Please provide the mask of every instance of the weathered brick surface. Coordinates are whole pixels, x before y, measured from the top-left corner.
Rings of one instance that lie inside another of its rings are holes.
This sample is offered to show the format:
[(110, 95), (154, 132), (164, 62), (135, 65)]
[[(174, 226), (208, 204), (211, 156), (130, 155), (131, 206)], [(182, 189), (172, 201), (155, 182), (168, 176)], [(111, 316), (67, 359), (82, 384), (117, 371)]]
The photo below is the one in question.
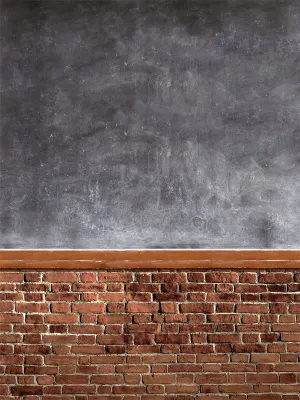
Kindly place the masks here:
[(300, 400), (300, 274), (293, 271), (175, 271), (106, 271), (63, 272), (0, 272), (0, 400), (193, 400)]

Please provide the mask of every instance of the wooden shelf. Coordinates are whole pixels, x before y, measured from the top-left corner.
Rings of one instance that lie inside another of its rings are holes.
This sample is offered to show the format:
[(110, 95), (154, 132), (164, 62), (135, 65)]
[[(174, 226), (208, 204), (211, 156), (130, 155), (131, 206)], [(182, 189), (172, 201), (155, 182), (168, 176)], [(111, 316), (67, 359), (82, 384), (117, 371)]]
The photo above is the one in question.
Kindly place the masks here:
[(32, 270), (45, 270), (49, 269), (60, 270), (108, 269), (218, 269), (296, 269), (300, 268), (300, 250), (181, 250), (176, 250), (0, 250), (0, 269), (13, 270), (31, 269)]

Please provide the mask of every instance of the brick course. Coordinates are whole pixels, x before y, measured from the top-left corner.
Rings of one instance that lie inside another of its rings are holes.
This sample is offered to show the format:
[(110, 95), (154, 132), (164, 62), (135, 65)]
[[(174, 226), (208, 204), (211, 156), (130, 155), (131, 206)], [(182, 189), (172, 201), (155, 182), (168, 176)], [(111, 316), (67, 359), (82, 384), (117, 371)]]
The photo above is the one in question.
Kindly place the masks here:
[(187, 271), (179, 270), (115, 271), (108, 270), (77, 272), (0, 272), (0, 400), (140, 400), (300, 400), (300, 284), (300, 274), (295, 271)]

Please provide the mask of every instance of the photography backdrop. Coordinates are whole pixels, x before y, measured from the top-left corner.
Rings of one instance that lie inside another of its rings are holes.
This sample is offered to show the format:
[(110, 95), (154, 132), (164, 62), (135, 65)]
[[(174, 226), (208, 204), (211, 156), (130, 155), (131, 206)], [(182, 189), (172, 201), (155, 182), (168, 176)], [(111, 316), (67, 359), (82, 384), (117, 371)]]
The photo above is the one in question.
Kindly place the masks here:
[(300, 103), (299, 99), (300, 81), (300, 4), (298, 0), (257, 0), (139, 1), (115, 0), (105, 1), (47, 0), (33, 1), (1, 0), (1, 43), (0, 248), (7, 248), (279, 248), (300, 248)]

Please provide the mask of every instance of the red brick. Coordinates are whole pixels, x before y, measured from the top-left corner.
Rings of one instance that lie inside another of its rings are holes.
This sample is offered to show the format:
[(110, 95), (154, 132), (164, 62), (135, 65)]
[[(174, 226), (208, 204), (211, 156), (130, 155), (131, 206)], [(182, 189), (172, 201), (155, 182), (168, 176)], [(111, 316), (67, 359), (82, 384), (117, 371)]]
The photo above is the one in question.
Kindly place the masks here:
[(187, 280), (190, 282), (204, 282), (204, 273), (202, 272), (195, 272), (191, 273), (188, 273), (187, 276)]
[(268, 313), (268, 305), (266, 304), (237, 304), (236, 309), (237, 312), (240, 313), (257, 313), (259, 314)]
[(49, 354), (51, 351), (51, 347), (42, 345), (21, 345), (17, 344), (19, 345), (15, 345), (15, 354)]
[(46, 323), (53, 324), (59, 324), (70, 323), (68, 324), (77, 323), (78, 321), (78, 315), (76, 314), (69, 314), (65, 315), (57, 314), (58, 315), (52, 314), (53, 315), (49, 314), (51, 315), (46, 315)]
[(257, 281), (257, 273), (255, 272), (242, 272), (240, 275), (239, 282), (244, 283), (256, 283)]
[(97, 343), (107, 345), (111, 345), (128, 344), (132, 344), (132, 335), (127, 335), (121, 334), (123, 335), (98, 335), (97, 339)]
[(105, 311), (105, 304), (103, 303), (82, 303), (80, 304), (72, 304), (72, 310), (73, 312), (86, 313), (104, 313)]
[(141, 292), (143, 293), (127, 293), (126, 296), (126, 300), (130, 301), (141, 302), (151, 302), (152, 300), (152, 293), (147, 293)]
[(252, 391), (252, 387), (253, 386), (244, 384), (245, 385), (223, 385), (220, 387), (220, 391), (222, 392), (229, 393), (248, 393)]
[(206, 354), (214, 352), (213, 351), (213, 346), (211, 345), (206, 345), (202, 344), (198, 345), (195, 344), (191, 345), (182, 345), (181, 348), (181, 353), (193, 354), (202, 353)]
[(12, 395), (16, 396), (35, 395), (42, 395), (43, 393), (43, 388), (40, 386), (33, 385), (29, 386), (13, 386), (11, 389)]
[[(59, 375), (57, 376), (56, 377), (56, 383), (59, 384), (75, 384), (73, 383), (80, 384), (88, 384), (89, 382), (89, 376), (85, 375)], [(96, 382), (92, 382), (90, 383), (94, 383)]]
[(154, 300), (164, 302), (180, 302), (185, 300), (186, 299), (186, 295), (181, 293), (160, 293), (162, 294), (155, 293), (154, 296)]
[(203, 303), (184, 303), (186, 304), (181, 304), (180, 307), (181, 312), (186, 313), (212, 313), (214, 310), (214, 306), (213, 304)]
[(67, 365), (72, 364), (76, 364), (78, 360), (76, 356), (63, 356), (49, 355), (45, 357), (45, 363), (48, 364), (61, 365), (65, 364)]
[(0, 312), (12, 312), (13, 310), (14, 304), (13, 302), (9, 302), (1, 301), (0, 304)]
[(211, 343), (237, 343), (241, 342), (241, 336), (238, 334), (208, 334), (208, 342)]
[(0, 323), (22, 323), (24, 322), (24, 318), (23, 314), (7, 313), (2, 313), (4, 314), (0, 314)]
[(215, 290), (213, 284), (192, 283), (186, 283), (188, 284), (181, 284), (180, 286), (180, 290), (183, 292), (207, 292)]
[(72, 343), (76, 343), (77, 341), (77, 336), (75, 335), (59, 335), (55, 334), (57, 335), (44, 335), (44, 343), (68, 343), (66, 344)]
[(124, 382), (124, 378), (123, 375), (110, 375), (106, 374), (108, 375), (96, 376), (92, 376), (91, 379), (91, 383), (93, 383), (103, 385), (118, 385), (123, 383)]
[(300, 304), (291, 304), (289, 309), (290, 313), (300, 314)]
[(99, 278), (98, 276), (99, 282), (132, 282), (133, 280), (133, 273), (131, 272), (99, 272)]
[(78, 277), (76, 273), (74, 272), (49, 272), (47, 273), (46, 273), (43, 280), (47, 282), (76, 282), (78, 279)]
[(264, 273), (260, 274), (259, 278), (259, 282), (266, 283), (289, 283), (293, 281), (293, 275), (290, 273), (280, 273), (282, 272), (275, 273), (267, 272), (269, 273)]
[(46, 301), (61, 302), (67, 302), (78, 301), (80, 295), (76, 293), (47, 293), (46, 296)]
[[(256, 400), (267, 399), (294, 400), (300, 385), (298, 355), (300, 351), (300, 305), (299, 284), (291, 282), (299, 277), (292, 271), (281, 272), (203, 271), (112, 271), (68, 272), (54, 271), (26, 273), (25, 281), (5, 281), (0, 288), (0, 353), (0, 395), (9, 397), (12, 388), (42, 388), (43, 393), (18, 395), (26, 400), (42, 397), (46, 400), (88, 400), (134, 400), (137, 396), (144, 400), (203, 400)], [(46, 281), (52, 275), (54, 280), (51, 284)]]
[(23, 273), (13, 272), (0, 272), (0, 282), (23, 282), (24, 278), (24, 274)]
[(85, 273), (81, 273), (81, 282), (87, 283), (85, 282), (97, 282), (98, 274), (95, 272), (83, 272)]
[(222, 303), (224, 304), (217, 304), (216, 307), (216, 312), (219, 313), (232, 313), (234, 310), (234, 304), (226, 303)]
[(165, 374), (153, 374), (149, 375), (143, 375), (143, 383), (147, 385), (160, 384), (174, 384), (176, 380), (176, 376), (175, 375)]
[(1, 283), (0, 284), (0, 293), (1, 291), (5, 292), (12, 291), (15, 289), (15, 285), (13, 284), (3, 283), (5, 284)]
[(126, 324), (131, 322), (131, 316), (127, 314), (122, 314), (124, 315), (99, 315), (98, 318), (98, 323), (106, 325), (107, 324)]
[(42, 276), (43, 274), (39, 272), (29, 272), (25, 273), (25, 282), (40, 282), (42, 280)]
[(25, 284), (19, 284), (15, 285), (18, 287), (16, 288), (18, 291), (31, 292), (46, 292), (50, 290), (50, 284), (29, 283), (23, 283)]
[(242, 299), (241, 298), (240, 294), (234, 293), (208, 293), (207, 297), (207, 301), (210, 302), (238, 302)]
[(65, 394), (87, 394), (96, 393), (96, 386), (94, 385), (88, 384), (90, 385), (77, 385), (75, 380), (75, 384), (68, 386), (70, 385), (66, 385), (62, 387), (62, 393)]
[(238, 282), (238, 274), (233, 272), (209, 272), (211, 273), (206, 273), (206, 282), (212, 283), (234, 283)]
[(136, 272), (135, 277), (136, 277), (136, 281), (141, 282), (151, 282), (152, 278), (152, 277), (151, 273), (142, 273)]
[(74, 283), (72, 286), (72, 290), (76, 292), (104, 292), (105, 290), (105, 284), (103, 283)]
[(284, 383), (289, 384), (296, 383), (297, 379), (297, 375), (294, 373), (284, 373), (286, 374), (281, 374), (279, 375), (280, 383)]
[(188, 293), (187, 296), (187, 301), (194, 302), (203, 302), (205, 301), (206, 293)]
[(267, 291), (267, 285), (259, 284), (240, 284), (236, 285), (236, 292), (241, 293), (262, 293)]
[(272, 325), (272, 330), (276, 332), (300, 332), (300, 324), (276, 324), (276, 323)]
[(166, 392), (169, 393), (175, 393), (173, 394), (182, 393), (198, 393), (199, 389), (199, 386), (197, 385), (167, 385), (166, 388)]
[(153, 334), (145, 333), (136, 333), (134, 336), (134, 343), (137, 345), (147, 345), (154, 344), (154, 336)]
[(269, 374), (258, 373), (254, 373), (252, 374), (247, 374), (247, 382), (253, 384), (276, 383), (278, 383), (278, 375), (269, 373)]
[(16, 306), (16, 310), (17, 312), (28, 313), (47, 313), (49, 310), (49, 304), (43, 303), (17, 303)]
[(127, 311), (133, 313), (153, 313), (158, 312), (159, 307), (157, 303), (134, 303), (132, 302), (127, 304)]
[(234, 292), (235, 287), (234, 286), (233, 284), (227, 283), (218, 283), (220, 284), (216, 284), (216, 291), (219, 292)]
[(249, 400), (282, 400), (282, 399), (281, 395), (278, 395), (274, 393), (269, 394), (265, 393), (263, 394), (249, 394), (248, 397)]
[(163, 313), (178, 313), (179, 308), (177, 303), (162, 303), (161, 305), (161, 309)]
[(159, 283), (166, 282), (170, 283), (179, 282), (186, 282), (186, 273), (173, 273), (166, 272), (162, 273), (153, 273), (152, 278), (153, 282), (161, 282)]
[(300, 342), (300, 333), (296, 334), (292, 333), (282, 333), (281, 335), (281, 339), (282, 341), (293, 342)]
[(227, 383), (228, 378), (226, 374), (222, 373), (215, 373), (217, 374), (211, 373), (204, 373), (206, 374), (197, 375), (196, 378), (195, 382), (198, 384), (220, 384)]
[(119, 385), (121, 386), (114, 386), (112, 389), (112, 390), (114, 394), (140, 394), (145, 393), (145, 387), (143, 386), (123, 386)]
[(234, 347), (234, 351), (240, 353), (244, 353), (242, 352), (249, 353), (254, 353), (265, 352), (266, 350), (266, 349), (265, 345), (261, 344), (235, 344)]
[(240, 321), (240, 315), (236, 314), (211, 314), (213, 315), (208, 315), (207, 318), (208, 322), (219, 323), (239, 323)]
[(294, 296), (293, 294), (283, 293), (265, 293), (263, 294), (262, 295), (262, 301), (265, 302), (291, 302), (294, 300)]
[(43, 302), (44, 300), (44, 293), (24, 293), (24, 300), (28, 302)]
[(185, 344), (189, 342), (189, 338), (188, 334), (158, 334), (155, 336), (156, 342), (156, 343), (163, 344)]
[(160, 290), (159, 284), (148, 284), (136, 283), (126, 284), (126, 291), (129, 292), (147, 292), (152, 293), (159, 292)]
[(70, 311), (70, 304), (66, 303), (55, 303), (51, 304), (51, 312), (56, 313), (69, 313)]

